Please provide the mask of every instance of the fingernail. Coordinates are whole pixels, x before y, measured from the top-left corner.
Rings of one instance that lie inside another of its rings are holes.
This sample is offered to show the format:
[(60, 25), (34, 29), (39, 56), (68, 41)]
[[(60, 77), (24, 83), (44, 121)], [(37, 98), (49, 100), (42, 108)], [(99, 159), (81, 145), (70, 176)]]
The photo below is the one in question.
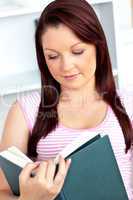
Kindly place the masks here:
[(71, 162), (71, 158), (68, 159), (69, 165)]
[(37, 161), (33, 163), (36, 165), (40, 164), (40, 161)]

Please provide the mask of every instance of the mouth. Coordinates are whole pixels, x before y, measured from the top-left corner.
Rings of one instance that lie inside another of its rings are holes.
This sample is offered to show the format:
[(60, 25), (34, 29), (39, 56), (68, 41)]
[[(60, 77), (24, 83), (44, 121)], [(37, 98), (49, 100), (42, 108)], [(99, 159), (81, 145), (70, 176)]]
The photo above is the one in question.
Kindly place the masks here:
[(72, 79), (76, 78), (79, 74), (72, 74), (74, 75), (69, 75), (63, 77), (66, 79)]

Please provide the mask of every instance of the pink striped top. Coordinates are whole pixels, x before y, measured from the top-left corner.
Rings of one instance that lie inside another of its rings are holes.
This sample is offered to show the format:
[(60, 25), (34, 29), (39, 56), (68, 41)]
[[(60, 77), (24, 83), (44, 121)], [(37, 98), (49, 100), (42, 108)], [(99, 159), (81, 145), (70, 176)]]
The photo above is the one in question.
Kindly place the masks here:
[[(83, 136), (88, 132), (86, 131), (91, 131), (95, 133), (101, 133), (102, 136), (108, 134), (114, 151), (119, 168), (128, 194), (129, 200), (133, 200), (133, 166), (132, 162), (133, 162), (132, 150), (128, 151), (126, 155), (124, 151), (125, 150), (125, 146), (123, 134), (117, 119), (114, 114), (110, 106), (108, 106), (108, 110), (104, 119), (99, 125), (94, 128), (82, 129), (75, 129), (66, 127), (60, 123), (58, 127), (53, 131), (44, 139), (43, 138), (38, 142), (37, 146), (38, 160), (45, 160), (51, 158), (55, 158), (56, 155), (67, 145), (76, 138), (82, 134)], [(38, 91), (33, 91), (26, 94), (19, 95), (17, 99), (24, 115), (28, 127), (30, 132), (32, 132), (33, 125), (34, 125), (37, 114), (38, 108), (40, 101), (40, 92)], [(131, 91), (119, 91), (119, 94), (123, 103), (132, 122), (133, 122), (133, 92)]]

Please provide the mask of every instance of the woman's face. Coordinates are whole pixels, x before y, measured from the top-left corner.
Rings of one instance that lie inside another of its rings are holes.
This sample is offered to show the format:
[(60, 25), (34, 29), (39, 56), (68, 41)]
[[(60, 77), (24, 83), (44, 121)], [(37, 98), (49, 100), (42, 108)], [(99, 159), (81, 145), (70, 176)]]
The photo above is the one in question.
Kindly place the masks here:
[(42, 43), (44, 54), (48, 68), (50, 72), (56, 81), (60, 84), (62, 88), (75, 89), (77, 89), (84, 86), (89, 83), (90, 84), (94, 84), (95, 80), (96, 60), (96, 49), (94, 45), (82, 42), (68, 27), (62, 24), (61, 24), (57, 27), (48, 27), (47, 31), (43, 34), (42, 39)]

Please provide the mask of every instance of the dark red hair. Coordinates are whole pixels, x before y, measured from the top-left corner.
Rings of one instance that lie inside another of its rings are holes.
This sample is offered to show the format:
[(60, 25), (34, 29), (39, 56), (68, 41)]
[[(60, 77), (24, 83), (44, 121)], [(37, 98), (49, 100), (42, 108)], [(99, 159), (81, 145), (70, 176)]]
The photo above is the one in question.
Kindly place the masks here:
[[(110, 60), (106, 39), (102, 27), (94, 10), (88, 2), (84, 0), (55, 0), (48, 5), (44, 10), (41, 15), (38, 22), (35, 37), (36, 47), (36, 51), (38, 63), (39, 68), (41, 76), (41, 101), (39, 107), (38, 113), (31, 136), (28, 143), (28, 155), (33, 158), (37, 158), (37, 154), (36, 150), (37, 144), (41, 137), (45, 137), (53, 130), (57, 127), (58, 123), (58, 118), (57, 107), (59, 100), (57, 93), (60, 94), (60, 86), (58, 82), (53, 78), (48, 69), (43, 52), (41, 39), (47, 28), (52, 26), (57, 27), (62, 23), (69, 27), (74, 33), (78, 38), (84, 42), (94, 44), (96, 47), (97, 52), (96, 55), (97, 63), (95, 75), (96, 83), (96, 90), (102, 97), (105, 102), (110, 105), (114, 112), (118, 120), (124, 135), (126, 145), (125, 150), (126, 152), (130, 149), (132, 141), (132, 128), (130, 120), (126, 112), (126, 110), (122, 104), (119, 96), (117, 93)], [(50, 117), (46, 113), (51, 113)]]

